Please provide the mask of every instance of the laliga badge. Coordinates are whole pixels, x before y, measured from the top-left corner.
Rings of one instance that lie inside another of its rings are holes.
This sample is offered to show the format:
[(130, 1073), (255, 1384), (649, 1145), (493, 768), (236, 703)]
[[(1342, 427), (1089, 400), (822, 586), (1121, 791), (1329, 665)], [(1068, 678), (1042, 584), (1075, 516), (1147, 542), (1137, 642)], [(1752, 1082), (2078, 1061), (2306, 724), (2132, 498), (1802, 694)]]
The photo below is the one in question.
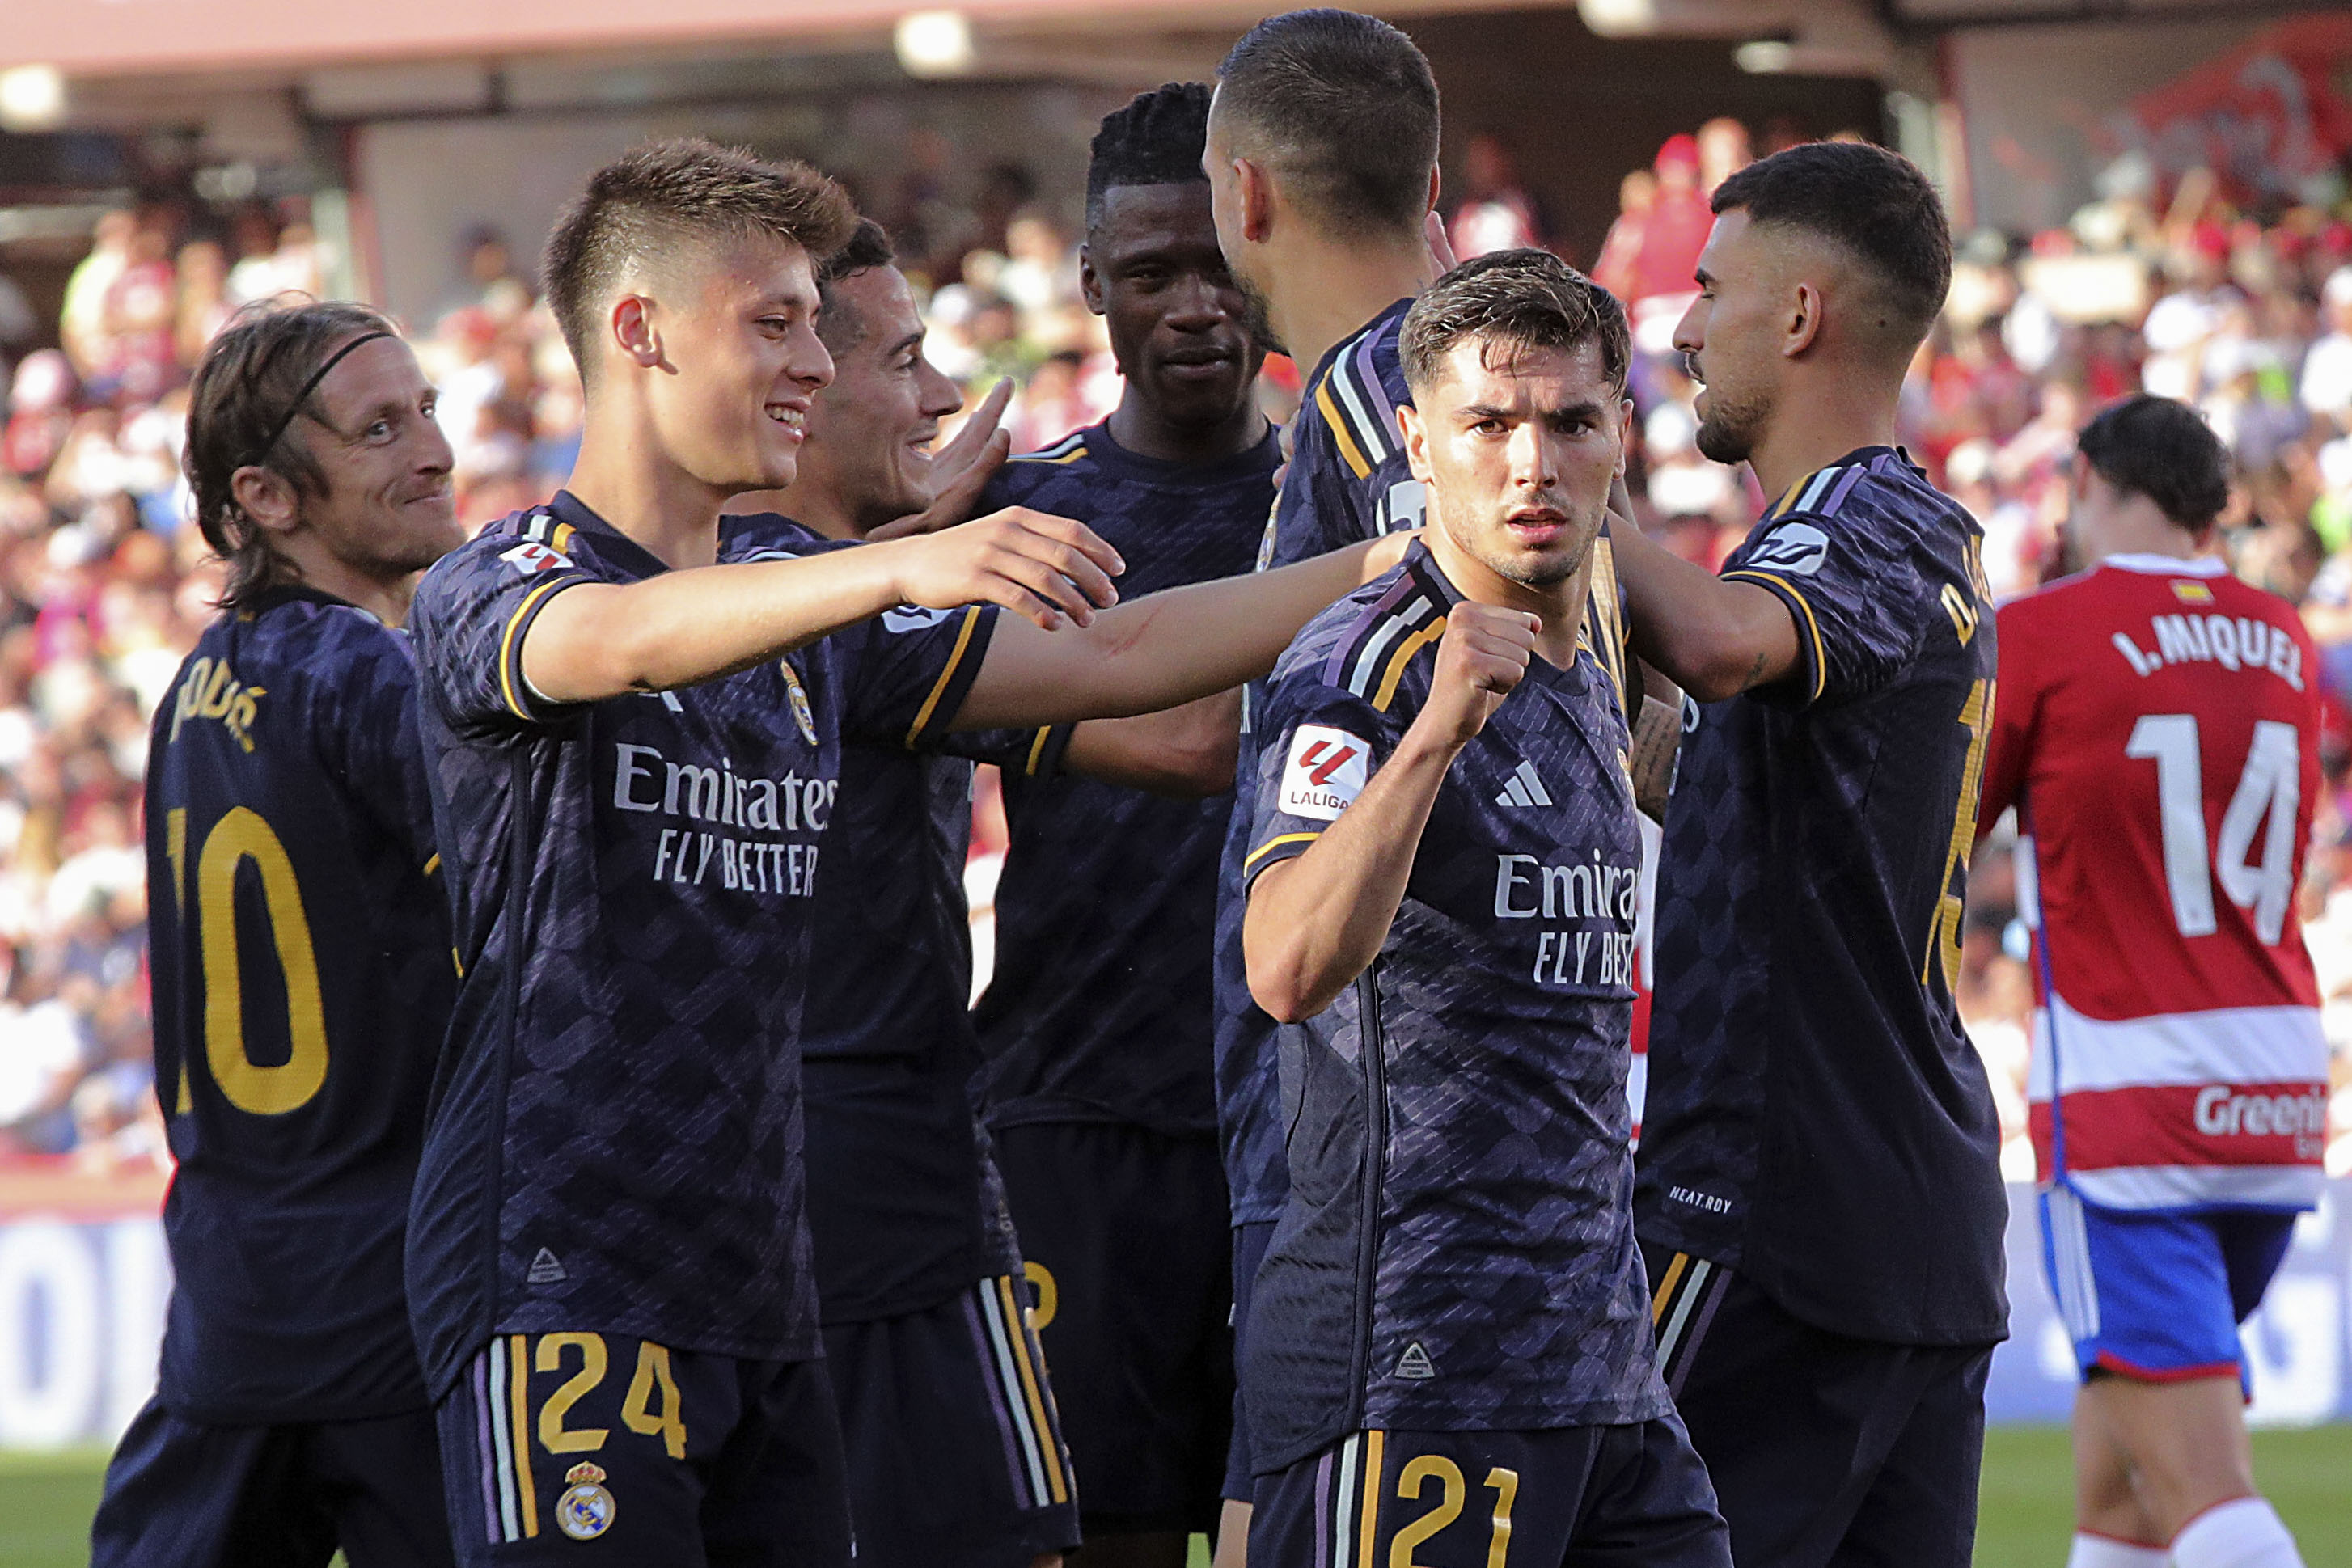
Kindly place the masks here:
[(584, 1462), (572, 1467), (565, 1475), (567, 1488), (557, 1500), (555, 1511), (557, 1526), (567, 1537), (583, 1542), (598, 1538), (611, 1528), (616, 1514), (616, 1504), (611, 1492), (602, 1484), (607, 1473), (593, 1463)]
[(787, 687), (788, 702), (795, 725), (807, 744), (814, 747), (818, 743), (818, 736), (814, 721), (813, 708), (799, 677), (788, 662), (779, 662)]

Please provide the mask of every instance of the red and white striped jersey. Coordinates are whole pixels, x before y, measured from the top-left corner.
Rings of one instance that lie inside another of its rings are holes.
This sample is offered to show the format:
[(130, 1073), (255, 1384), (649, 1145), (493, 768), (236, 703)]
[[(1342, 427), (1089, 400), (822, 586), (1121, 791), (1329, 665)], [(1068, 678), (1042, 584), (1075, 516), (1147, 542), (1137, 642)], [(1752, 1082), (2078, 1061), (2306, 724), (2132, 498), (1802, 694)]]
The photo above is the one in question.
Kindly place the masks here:
[(2316, 657), (2288, 602), (2231, 578), (2219, 561), (2120, 555), (1999, 611), (1999, 682), (1980, 820), (1989, 826), (2011, 803), (2020, 809), (2019, 900), (2034, 933), (2036, 998), (2030, 1094), (2038, 1175), (2102, 1206), (2139, 1209), (2227, 1206), (2308, 1207), (2319, 1196), (2326, 1112), (2326, 1055), (2314, 975), (2294, 901), (2318, 783)]

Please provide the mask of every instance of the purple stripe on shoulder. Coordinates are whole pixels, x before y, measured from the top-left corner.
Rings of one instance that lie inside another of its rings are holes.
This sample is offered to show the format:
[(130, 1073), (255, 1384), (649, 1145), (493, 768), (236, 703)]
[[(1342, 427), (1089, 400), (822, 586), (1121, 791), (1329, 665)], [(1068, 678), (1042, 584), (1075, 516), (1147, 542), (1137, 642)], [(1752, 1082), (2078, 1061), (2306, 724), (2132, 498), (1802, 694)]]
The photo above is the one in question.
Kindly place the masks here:
[(1366, 398), (1370, 412), (1381, 421), (1384, 432), (1392, 444), (1401, 439), (1394, 404), (1388, 395), (1373, 358), (1376, 340), (1383, 334), (1375, 331), (1365, 336), (1355, 355), (1359, 373), (1356, 379)]
[(964, 1312), (972, 1336), (980, 1377), (999, 1432), (1008, 1475), (1018, 1507), (1024, 1511), (1042, 1505), (1043, 1500), (1033, 1495), (1029, 1477), (1021, 1458), (1018, 1441), (1005, 1400), (992, 1341), (982, 1321), (980, 1303), (981, 1293), (989, 1291), (992, 1281), (983, 1281), (963, 1300)]
[(488, 1395), (488, 1353), (487, 1347), (474, 1359), (472, 1390), (478, 1415), (478, 1437), (483, 1490), (483, 1500), (487, 1539), (491, 1545), (500, 1542), (500, 1515), (497, 1499), (497, 1459), (493, 1446)]
[(1419, 585), (1412, 572), (1407, 571), (1359, 619), (1355, 631), (1335, 647), (1323, 665), (1323, 678), (1328, 684), (1341, 684), (1345, 679), (1345, 668), (1361, 650), (1364, 641), (1377, 625), (1407, 599), (1419, 591)]
[(1850, 493), (1866, 475), (1876, 471), (1877, 465), (1887, 460), (1882, 457), (1867, 466), (1857, 466), (1849, 469), (1833, 488), (1823, 503), (1813, 510), (1822, 515), (1833, 515)]

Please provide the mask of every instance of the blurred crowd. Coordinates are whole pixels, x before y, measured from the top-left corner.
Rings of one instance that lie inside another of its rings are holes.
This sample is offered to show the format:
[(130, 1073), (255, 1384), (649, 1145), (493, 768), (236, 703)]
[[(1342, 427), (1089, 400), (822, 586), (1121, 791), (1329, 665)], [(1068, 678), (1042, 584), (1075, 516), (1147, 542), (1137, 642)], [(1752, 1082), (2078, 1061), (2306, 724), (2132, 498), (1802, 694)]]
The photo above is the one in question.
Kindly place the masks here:
[[(208, 340), (242, 304), (285, 291), (320, 293), (333, 266), (298, 204), (216, 215), (162, 206), (103, 217), (49, 331), (0, 270), (0, 354), (7, 364), (0, 441), (0, 1155), (41, 1156), (99, 1171), (163, 1163), (146, 1018), (139, 792), (149, 715), (206, 617), (218, 581), (187, 516), (178, 462), (189, 371)], [(1949, 307), (1916, 365), (1904, 411), (1907, 447), (1985, 526), (1987, 571), (2004, 598), (2069, 570), (2062, 534), (2074, 431), (2103, 404), (2141, 387), (2196, 402), (2236, 453), (2240, 481), (2218, 543), (2241, 576), (2299, 602), (2324, 655), (2330, 718), (2304, 908), (2339, 1060), (2331, 1172), (2352, 1174), (2352, 206), (2252, 207), (2202, 170), (2170, 182), (2126, 158), (2065, 226), (2030, 235), (1964, 235)], [(1794, 126), (1716, 120), (1671, 140), (1621, 183), (1620, 211), (1594, 256), (1561, 248), (1504, 141), (1483, 134), (1466, 141), (1448, 231), (1460, 256), (1517, 245), (1554, 245), (1626, 299), (1634, 327), (1638, 442), (1630, 483), (1642, 526), (1689, 558), (1714, 566), (1743, 536), (1762, 501), (1748, 476), (1698, 454), (1693, 383), (1672, 345), (1717, 182), (1755, 157), (1801, 139)], [(944, 149), (890, 191), (859, 193), (892, 230), (924, 306), (931, 359), (976, 398), (1003, 375), (1021, 388), (1008, 417), (1017, 451), (1043, 446), (1108, 413), (1119, 392), (1106, 335), (1078, 297), (1076, 242), (1021, 167), (994, 165), (959, 183)], [(568, 473), (580, 439), (580, 383), (551, 320), (503, 235), (485, 229), (458, 237), (461, 284), (414, 333), (456, 455), (462, 516), (483, 520), (546, 497)], [(2031, 992), (2004, 830), (1980, 857), (1972, 891), (1961, 1001), (2005, 1106), (2010, 1174), (2026, 1177), (2023, 1078)], [(1277, 420), (1297, 407), (1297, 370), (1276, 357), (1261, 392)], [(997, 831), (983, 817), (974, 891), (984, 904)]]

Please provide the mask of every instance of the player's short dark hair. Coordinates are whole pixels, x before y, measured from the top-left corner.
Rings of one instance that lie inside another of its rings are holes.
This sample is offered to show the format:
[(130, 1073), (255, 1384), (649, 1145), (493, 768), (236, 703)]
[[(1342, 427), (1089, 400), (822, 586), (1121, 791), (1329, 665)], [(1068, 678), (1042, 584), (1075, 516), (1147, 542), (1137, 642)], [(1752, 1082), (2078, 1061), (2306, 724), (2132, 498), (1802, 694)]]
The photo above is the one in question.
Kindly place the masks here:
[(1218, 102), (1233, 152), (1259, 162), (1282, 179), (1292, 199), (1311, 221), (1338, 236), (1418, 231), (1428, 204), (1430, 172), (1437, 158), (1440, 120), (1439, 90), (1426, 57), (1404, 33), (1377, 18), (1347, 10), (1315, 8), (1293, 11), (1264, 20), (1234, 44), (1219, 68)]
[(2200, 413), (2184, 402), (2139, 392), (2101, 413), (2087, 423), (2076, 439), (2079, 454), (2106, 482), (2123, 491), (2146, 497), (2172, 522), (2195, 534), (2202, 534), (2227, 505), (2231, 487), (2230, 459), (2223, 444)]
[(597, 171), (559, 219), (542, 252), (542, 283), (553, 314), (584, 380), (593, 380), (595, 318), (605, 297), (634, 265), (687, 244), (766, 235), (793, 242), (819, 264), (850, 238), (856, 214), (845, 193), (826, 175), (798, 161), (772, 162), (697, 137), (648, 142)]
[(1122, 186), (1206, 183), (1207, 176), (1202, 165), (1212, 89), (1203, 83), (1169, 83), (1142, 94), (1104, 118), (1090, 145), (1084, 219), (1090, 233), (1099, 221), (1106, 192)]
[(1624, 308), (1613, 295), (1550, 253), (1535, 249), (1509, 249), (1483, 256), (1455, 267), (1413, 301), (1401, 326), (1400, 353), (1407, 382), (1418, 394), (1440, 380), (1447, 355), (1465, 340), (1480, 342), (1482, 356), (1497, 349), (1507, 356), (1535, 349), (1574, 349), (1590, 340), (1597, 345), (1604, 374), (1612, 388), (1622, 392), (1630, 361), (1630, 332)]
[(219, 604), (235, 609), (287, 575), (264, 530), (243, 511), (234, 495), (233, 476), (245, 466), (259, 466), (282, 477), (302, 497), (323, 495), (327, 477), (299, 428), (300, 409), (319, 419), (315, 387), (298, 409), (296, 401), (331, 354), (358, 335), (396, 332), (386, 317), (363, 305), (285, 296), (253, 302), (236, 314), (210, 342), (194, 373), (183, 460), (201, 535), (229, 570)]
[(1952, 244), (1945, 209), (1932, 183), (1916, 165), (1897, 153), (1865, 142), (1802, 143), (1747, 165), (1718, 184), (1710, 202), (1715, 214), (1744, 209), (1753, 224), (1791, 226), (1830, 240), (1865, 265), (1879, 282), (1894, 316), (1914, 344), (1926, 334), (1948, 297), (1952, 273)]
[(896, 253), (887, 231), (874, 219), (860, 216), (847, 241), (814, 268), (821, 303), (816, 330), (829, 350), (837, 352), (855, 346), (864, 335), (865, 323), (855, 312), (838, 308), (838, 283), (856, 274), (896, 264)]

